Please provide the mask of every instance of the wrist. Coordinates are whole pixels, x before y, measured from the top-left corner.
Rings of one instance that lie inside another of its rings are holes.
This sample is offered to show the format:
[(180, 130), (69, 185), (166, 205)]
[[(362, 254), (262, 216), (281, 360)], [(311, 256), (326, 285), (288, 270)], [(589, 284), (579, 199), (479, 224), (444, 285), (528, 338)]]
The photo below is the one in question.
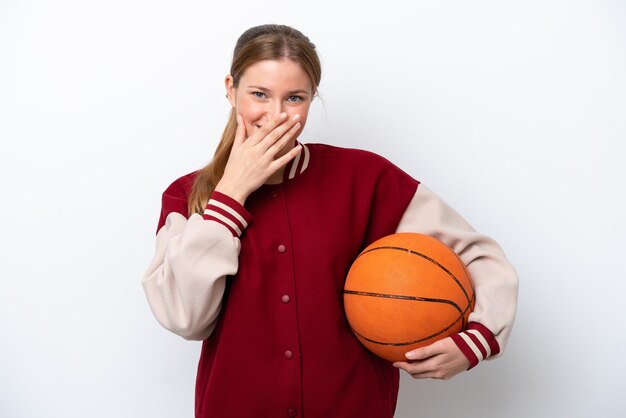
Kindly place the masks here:
[(474, 367), (483, 360), (500, 353), (500, 347), (493, 333), (482, 324), (474, 322), (470, 322), (466, 330), (450, 336), (455, 343), (469, 361), (470, 365), (468, 370)]
[(216, 186), (214, 190), (218, 192), (228, 196), (239, 203), (243, 207), (246, 200), (250, 193), (242, 192), (241, 190), (223, 183), (220, 181)]

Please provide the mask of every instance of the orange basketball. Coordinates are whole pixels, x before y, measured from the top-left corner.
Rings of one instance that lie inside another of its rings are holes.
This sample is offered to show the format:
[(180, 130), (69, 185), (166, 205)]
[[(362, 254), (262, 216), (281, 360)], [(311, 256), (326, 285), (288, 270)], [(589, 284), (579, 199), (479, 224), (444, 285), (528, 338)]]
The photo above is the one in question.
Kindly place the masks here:
[(347, 319), (355, 335), (370, 351), (390, 361), (406, 361), (405, 353), (416, 348), (422, 347), (465, 329), (469, 315), (474, 305), (474, 293), (472, 283), (464, 264), (450, 248), (433, 237), (415, 233), (397, 233), (385, 237), (373, 243), (360, 253), (349, 270), (344, 289), (344, 302)]

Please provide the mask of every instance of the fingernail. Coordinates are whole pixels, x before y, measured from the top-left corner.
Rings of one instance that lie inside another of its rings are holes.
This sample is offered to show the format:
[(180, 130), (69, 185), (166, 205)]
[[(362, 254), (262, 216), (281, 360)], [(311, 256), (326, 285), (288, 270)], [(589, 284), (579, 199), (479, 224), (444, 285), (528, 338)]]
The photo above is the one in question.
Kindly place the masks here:
[(279, 115), (280, 119), (285, 119), (287, 117), (287, 113), (283, 113), (285, 112), (282, 113)]
[(407, 352), (409, 353), (406, 353), (406, 357), (409, 359), (414, 359), (415, 357), (415, 353), (411, 352)]
[(296, 121), (300, 119), (300, 115), (298, 114), (297, 114), (293, 116), (292, 119), (294, 121)]
[(294, 130), (295, 128), (296, 130), (300, 128), (301, 126), (301, 124), (300, 123), (296, 123), (294, 126)]

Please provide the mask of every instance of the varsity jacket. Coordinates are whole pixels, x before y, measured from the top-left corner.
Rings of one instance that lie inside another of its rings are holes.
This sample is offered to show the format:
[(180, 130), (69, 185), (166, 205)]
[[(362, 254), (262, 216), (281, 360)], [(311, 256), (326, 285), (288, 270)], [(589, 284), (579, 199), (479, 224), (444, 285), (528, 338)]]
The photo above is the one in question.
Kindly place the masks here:
[(195, 409), (197, 418), (282, 417), (335, 417), (382, 418), (394, 415), (399, 383), (399, 371), (389, 362), (376, 357), (361, 345), (351, 331), (343, 309), (343, 284), (352, 262), (363, 249), (377, 239), (395, 232), (417, 232), (431, 235), (451, 247), (463, 261), (473, 281), (476, 298), (468, 329), (452, 338), (469, 360), (471, 368), (482, 360), (499, 356), (508, 341), (515, 315), (517, 294), (517, 274), (496, 242), (479, 233), (437, 195), (384, 158), (370, 152), (318, 144), (303, 144), (303, 152), (286, 166), (282, 184), (265, 184), (250, 195), (244, 205), (217, 191), (212, 194), (203, 215), (187, 213), (187, 200), (197, 172), (179, 178), (164, 191), (157, 232), (155, 257), (141, 280), (152, 312), (161, 325), (188, 340), (203, 340), (197, 375)]

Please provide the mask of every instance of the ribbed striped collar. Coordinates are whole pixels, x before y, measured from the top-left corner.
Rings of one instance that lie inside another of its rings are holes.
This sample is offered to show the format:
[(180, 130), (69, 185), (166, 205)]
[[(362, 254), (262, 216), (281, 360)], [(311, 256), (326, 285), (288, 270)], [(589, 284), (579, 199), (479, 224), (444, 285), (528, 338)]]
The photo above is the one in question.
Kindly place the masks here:
[(291, 180), (304, 172), (307, 168), (309, 164), (310, 160), (310, 153), (309, 148), (305, 145), (296, 140), (295, 147), (299, 144), (303, 147), (302, 151), (292, 160), (286, 165), (283, 177), (283, 181)]

